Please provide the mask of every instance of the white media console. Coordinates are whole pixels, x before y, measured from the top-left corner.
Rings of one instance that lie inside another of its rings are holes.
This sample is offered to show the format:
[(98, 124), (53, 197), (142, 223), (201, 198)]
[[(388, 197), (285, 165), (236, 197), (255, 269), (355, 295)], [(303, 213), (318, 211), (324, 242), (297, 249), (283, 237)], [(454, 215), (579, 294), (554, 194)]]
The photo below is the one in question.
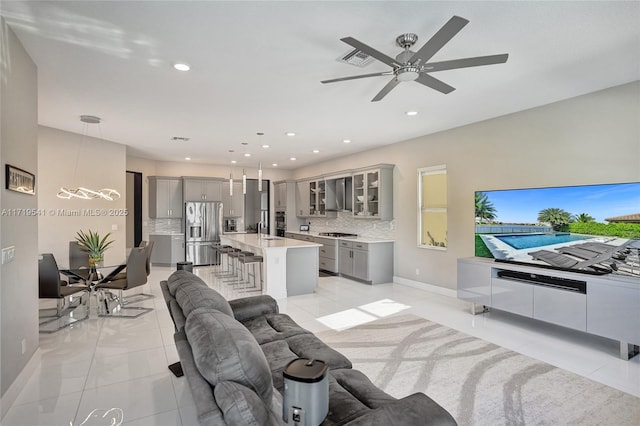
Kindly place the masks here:
[(619, 341), (621, 358), (628, 359), (637, 354), (640, 343), (640, 284), (637, 279), (620, 276), (583, 274), (494, 261), (490, 259), (473, 257), (458, 259), (457, 272), (457, 297), (472, 303), (472, 313), (476, 314), (489, 307), (536, 319)]

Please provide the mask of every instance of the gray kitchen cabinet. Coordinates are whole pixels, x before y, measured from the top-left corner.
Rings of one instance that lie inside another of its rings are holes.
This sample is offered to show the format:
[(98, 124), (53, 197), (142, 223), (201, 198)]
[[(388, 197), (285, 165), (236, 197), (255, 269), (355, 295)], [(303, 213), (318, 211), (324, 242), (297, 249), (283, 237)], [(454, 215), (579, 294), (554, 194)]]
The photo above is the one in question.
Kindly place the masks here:
[(154, 247), (152, 251), (151, 260), (152, 264), (156, 265), (173, 266), (178, 262), (184, 261), (185, 252), (184, 243), (184, 235), (168, 234), (150, 234), (148, 239), (154, 243)]
[(353, 206), (353, 214), (354, 218), (363, 219), (374, 219), (389, 220), (393, 219), (393, 165), (387, 164), (382, 164), (370, 169), (354, 171), (352, 178)]
[(274, 184), (274, 208), (277, 210), (282, 211), (286, 210), (287, 204), (287, 182), (278, 182)]
[(310, 205), (311, 201), (310, 194), (310, 185), (311, 181), (307, 180), (302, 181), (298, 181), (296, 184), (296, 216), (301, 217), (308, 217), (311, 215), (310, 210)]
[(319, 269), (334, 273), (338, 273), (338, 257), (337, 240), (333, 238), (314, 237), (312, 241), (322, 245), (319, 249)]
[(229, 181), (224, 181), (222, 184), (223, 217), (242, 217), (244, 214), (244, 195), (242, 191), (242, 181), (234, 182), (233, 187), (233, 195), (230, 195), (230, 185)]
[(388, 283), (393, 281), (393, 242), (386, 241), (376, 242), (362, 242), (354, 240), (344, 240), (340, 239), (338, 242), (339, 250), (338, 254), (339, 272), (340, 274), (372, 284)]
[(213, 179), (190, 177), (183, 177), (183, 183), (184, 201), (222, 201), (222, 180)]
[(149, 218), (181, 218), (183, 209), (182, 188), (182, 182), (181, 178), (149, 176)]

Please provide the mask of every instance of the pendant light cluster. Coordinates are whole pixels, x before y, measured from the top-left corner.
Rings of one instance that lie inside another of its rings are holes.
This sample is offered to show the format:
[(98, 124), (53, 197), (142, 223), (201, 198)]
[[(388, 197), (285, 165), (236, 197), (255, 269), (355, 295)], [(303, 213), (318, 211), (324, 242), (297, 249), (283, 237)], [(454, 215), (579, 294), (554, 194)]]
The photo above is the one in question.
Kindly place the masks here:
[[(258, 167), (258, 191), (261, 192), (263, 185), (263, 177), (262, 164), (263, 163), (259, 162)], [(246, 194), (247, 188), (247, 177), (245, 169), (243, 169), (242, 174), (242, 191), (243, 195)], [(229, 181), (230, 184), (229, 195), (233, 197), (233, 166), (231, 166), (230, 176)], [(262, 146), (262, 137), (265, 133), (259, 132), (257, 134), (259, 138), (260, 142)], [(234, 150), (229, 150), (229, 154), (230, 152), (232, 157), (231, 163), (235, 164), (236, 162), (233, 157)], [(244, 156), (249, 158), (250, 154), (245, 152)], [(249, 145), (246, 143), (242, 143), (242, 145)]]

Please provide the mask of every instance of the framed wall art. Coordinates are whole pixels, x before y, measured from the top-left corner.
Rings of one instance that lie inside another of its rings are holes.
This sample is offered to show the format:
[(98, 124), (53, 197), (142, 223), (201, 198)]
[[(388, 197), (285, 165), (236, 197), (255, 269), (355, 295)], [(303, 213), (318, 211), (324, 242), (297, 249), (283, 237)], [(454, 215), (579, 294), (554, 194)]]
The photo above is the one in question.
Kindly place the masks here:
[(6, 175), (6, 189), (30, 195), (35, 195), (35, 175), (12, 165), (7, 164), (5, 165)]

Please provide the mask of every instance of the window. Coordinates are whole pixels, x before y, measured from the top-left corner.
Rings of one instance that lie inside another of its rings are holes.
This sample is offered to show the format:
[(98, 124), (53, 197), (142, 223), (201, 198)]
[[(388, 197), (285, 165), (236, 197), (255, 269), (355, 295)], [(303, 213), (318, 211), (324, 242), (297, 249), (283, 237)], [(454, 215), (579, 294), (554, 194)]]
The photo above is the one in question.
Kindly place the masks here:
[(438, 165), (440, 166), (427, 167), (418, 169), (418, 204), (419, 208), (418, 221), (418, 247), (430, 248), (446, 249), (447, 245), (447, 186), (446, 165)]

